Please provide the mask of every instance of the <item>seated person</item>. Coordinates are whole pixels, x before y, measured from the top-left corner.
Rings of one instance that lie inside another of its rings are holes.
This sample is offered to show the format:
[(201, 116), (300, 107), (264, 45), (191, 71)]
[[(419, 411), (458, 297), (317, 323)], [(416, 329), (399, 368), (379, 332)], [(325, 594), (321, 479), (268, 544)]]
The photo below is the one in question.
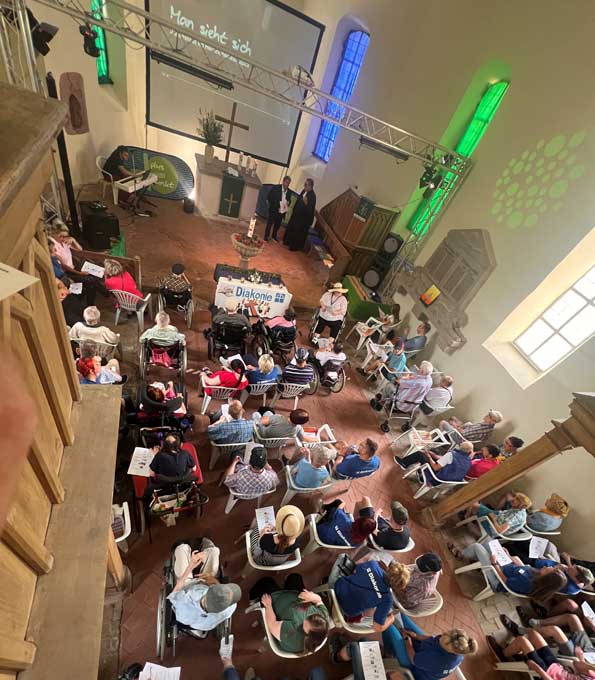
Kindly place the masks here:
[(566, 500), (554, 492), (545, 502), (544, 507), (536, 511), (529, 514), (526, 522), (529, 528), (535, 531), (546, 532), (551, 532), (559, 529), (563, 521), (569, 515), (570, 507)]
[(395, 550), (402, 550), (408, 545), (410, 538), (410, 531), (407, 525), (409, 518), (408, 510), (399, 501), (394, 501), (391, 505), (391, 519), (386, 519), (380, 515), (380, 511), (377, 512), (376, 520), (377, 524), (377, 529), (373, 536), (375, 543), (382, 548), (390, 551)]
[(180, 263), (172, 264), (171, 272), (159, 281), (159, 289), (160, 293), (165, 299), (168, 304), (185, 304), (188, 300), (192, 299), (192, 286), (185, 274), (185, 269), (184, 265)]
[[(49, 239), (52, 245), (51, 256), (57, 258), (65, 274), (70, 278), (74, 278), (77, 280), (88, 277), (85, 273), (78, 270), (74, 265), (72, 251), (82, 251), (82, 247), (70, 234), (68, 229), (63, 223), (59, 223), (55, 229), (52, 229), (52, 234)], [(56, 269), (54, 264), (54, 270)]]
[(264, 410), (264, 415), (257, 411), (252, 415), (252, 420), (256, 423), (256, 427), (259, 437), (264, 439), (291, 438), (298, 436), (304, 441), (309, 441), (309, 437), (304, 435), (303, 426), (309, 422), (309, 415), (307, 411), (301, 408), (290, 411), (289, 418), (283, 415)]
[(261, 578), (250, 590), (249, 596), (251, 601), (259, 601), (263, 607), (268, 630), (283, 651), (298, 654), (311, 654), (325, 642), (329, 628), (329, 614), (319, 595), (305, 589), (301, 574), (292, 573), (285, 580), (282, 590), (271, 577)]
[[(71, 252), (69, 242), (77, 243), (69, 235), (68, 231), (65, 227), (56, 234), (54, 239), (48, 239), (48, 247), (55, 277), (61, 281), (68, 289), (73, 282), (82, 284), (82, 290), (80, 294), (72, 293), (79, 298), (88, 306), (95, 304), (96, 294), (98, 290), (102, 291), (102, 286), (99, 279), (76, 269), (74, 266)], [(63, 254), (61, 260), (59, 254), (60, 238), (66, 239), (63, 252), (68, 253), (70, 265), (64, 263), (65, 258)], [(79, 251), (80, 246), (77, 244)]]
[(401, 605), (407, 609), (414, 609), (436, 592), (439, 579), (442, 573), (442, 563), (440, 557), (434, 553), (425, 553), (416, 558), (415, 563), (409, 567), (410, 573), (410, 578), (408, 583), (398, 598)]
[(417, 372), (399, 376), (396, 398), (396, 403), (397, 409), (403, 413), (411, 413), (416, 407), (422, 403), (425, 397), (433, 385), (432, 375), (433, 371), (433, 365), (428, 361), (422, 361)]
[(196, 464), (192, 456), (186, 451), (180, 448), (180, 441), (178, 437), (174, 435), (167, 435), (164, 440), (162, 447), (155, 455), (149, 466), (151, 471), (151, 478), (148, 487), (155, 488), (157, 485), (153, 478), (160, 476), (181, 479), (179, 478), (191, 479), (193, 473), (196, 468)]
[(293, 329), (295, 332), (296, 326), (296, 313), (292, 307), (288, 307), (282, 316), (277, 316), (265, 321), (265, 326), (271, 331), (271, 335), (274, 336), (278, 334), (282, 329)]
[(119, 363), (115, 358), (107, 362), (106, 366), (102, 366), (101, 357), (97, 356), (91, 357), (84, 357), (77, 360), (76, 365), (79, 376), (79, 382), (82, 384), (104, 384), (125, 383), (127, 380), (120, 374)]
[[(504, 617), (511, 625), (507, 626), (514, 636), (512, 642), (503, 646), (499, 644), (493, 636), (487, 636), (489, 645), (499, 661), (504, 662), (513, 660), (518, 661), (519, 656), (523, 658), (531, 672), (544, 680), (589, 680), (595, 677), (595, 665), (586, 662), (583, 650), (579, 647), (573, 645), (557, 626), (547, 626), (541, 631), (532, 630), (523, 632), (515, 623)], [(565, 653), (569, 649), (573, 649), (573, 654), (576, 658), (572, 663), (571, 669), (559, 663), (556, 655), (546, 641), (545, 636), (552, 640), (557, 647), (559, 653)]]
[(242, 458), (237, 455), (225, 472), (223, 478), (223, 483), (229, 490), (238, 494), (244, 494), (258, 496), (273, 490), (278, 486), (279, 482), (277, 474), (267, 462), (266, 448), (255, 445), (251, 452), (248, 466), (242, 462)]
[(453, 377), (443, 374), (438, 385), (431, 388), (426, 394), (420, 408), (425, 415), (431, 415), (436, 410), (444, 409), (449, 406), (453, 397)]
[(378, 470), (380, 466), (380, 458), (376, 454), (378, 447), (378, 443), (368, 437), (357, 445), (346, 446), (344, 442), (336, 442), (337, 455), (333, 474), (335, 478), (344, 479), (359, 478), (369, 476)]
[(280, 397), (282, 388), (280, 384), (305, 385), (310, 384), (314, 378), (314, 368), (308, 362), (309, 352), (303, 348), (298, 348), (294, 360), (285, 366), (282, 372), (281, 381), (270, 403), (270, 407), (274, 407)]
[(394, 328), (400, 323), (400, 304), (394, 304), (390, 313), (387, 314), (378, 306), (378, 319), (381, 323), (380, 329), (372, 332), (370, 337), (373, 343), (383, 343), (387, 341), (392, 341), (395, 336)]
[[(143, 294), (138, 288), (134, 279), (130, 273), (124, 270), (123, 266), (117, 260), (109, 259), (104, 260), (104, 283), (106, 290), (110, 291), (114, 290), (127, 292), (141, 298), (137, 303), (137, 309), (144, 304), (143, 299)], [(116, 307), (118, 307), (117, 301), (115, 301)]]
[(369, 497), (364, 497), (355, 505), (354, 512), (357, 518), (353, 519), (345, 510), (345, 505), (344, 501), (337, 499), (330, 503), (321, 505), (322, 515), (317, 524), (317, 530), (320, 541), (326, 544), (339, 546), (356, 547), (364, 543), (366, 539), (376, 528), (376, 522), (374, 518), (374, 511)]
[[(174, 408), (173, 413), (177, 415), (185, 415), (187, 411), (184, 401), (183, 393), (176, 393), (173, 381), (170, 381), (166, 384), (156, 381), (148, 385), (146, 389), (147, 396), (152, 402), (156, 402), (160, 404), (167, 402), (172, 402), (171, 407)], [(148, 404), (144, 404), (141, 402), (138, 408), (142, 411), (149, 411), (152, 405)]]
[(417, 335), (410, 338), (405, 338), (405, 352), (419, 352), (424, 348), (427, 342), (427, 335), (431, 330), (431, 325), (427, 322), (420, 322), (416, 329)]
[(500, 449), (494, 445), (486, 445), (481, 448), (480, 456), (473, 459), (470, 469), (467, 475), (468, 478), (476, 479), (493, 469), (500, 463)]
[(315, 357), (321, 367), (324, 367), (327, 362), (343, 363), (346, 361), (347, 357), (343, 349), (343, 345), (341, 342), (335, 341), (332, 345), (330, 349), (320, 349), (315, 353)]
[(83, 314), (84, 322), (78, 322), (73, 325), (68, 333), (71, 340), (88, 340), (94, 342), (103, 343), (118, 344), (120, 339), (120, 335), (114, 332), (106, 326), (99, 325), (100, 317), (100, 312), (98, 308), (94, 306), (89, 306), (84, 309)]
[(353, 573), (348, 576), (340, 576), (335, 580), (335, 568), (329, 577), (329, 586), (334, 589), (340, 609), (347, 620), (358, 621), (366, 611), (374, 609), (373, 627), (376, 632), (381, 632), (385, 630), (394, 622), (395, 618), (393, 612), (393, 593), (397, 598), (408, 584), (410, 576), (407, 566), (394, 561), (387, 566), (375, 560), (358, 563)]
[(401, 373), (407, 372), (406, 357), (404, 350), (405, 344), (402, 338), (398, 337), (393, 340), (393, 348), (391, 352), (385, 360), (378, 358), (369, 362), (365, 369), (360, 367), (356, 369), (362, 375), (367, 376), (375, 372), (382, 365), (382, 376), (394, 384)]
[(70, 327), (83, 320), (83, 313), (87, 305), (86, 301), (79, 295), (71, 294), (69, 289), (60, 279), (56, 278), (57, 295), (62, 307), (66, 323)]
[[(513, 592), (525, 595), (538, 602), (547, 602), (555, 593), (564, 592), (568, 585), (568, 578), (562, 569), (551, 566), (544, 566), (538, 569), (525, 565), (517, 556), (511, 556), (512, 562), (501, 567), (497, 563), (496, 558), (489, 550), (488, 541), (484, 541), (485, 545), (480, 543), (473, 543), (461, 552), (451, 543), (446, 545), (455, 558), (468, 564), (479, 562), (484, 567), (492, 566), (502, 581)], [(484, 575), (494, 592), (506, 592), (495, 573), (491, 570), (484, 570)]]
[[(250, 384), (267, 383), (277, 382), (281, 374), (281, 370), (275, 364), (272, 355), (268, 354), (263, 354), (257, 359), (252, 355), (246, 355), (243, 359), (246, 365), (246, 374)], [(246, 399), (249, 391), (248, 389), (246, 393)]]
[[(433, 453), (428, 450), (416, 451), (402, 458), (395, 456), (394, 459), (397, 464), (404, 469), (414, 464), (423, 464), (428, 463), (435, 473), (437, 478), (442, 481), (463, 481), (471, 466), (471, 462), (474, 455), (473, 445), (469, 442), (463, 441), (458, 447), (453, 449), (442, 456)], [(432, 479), (432, 485), (439, 483)]]
[(460, 665), (466, 656), (475, 654), (478, 650), (478, 642), (461, 629), (453, 629), (435, 636), (427, 636), (407, 615), (401, 615), (402, 628), (398, 628), (396, 624), (390, 626), (382, 635), (382, 639), (385, 652), (397, 659), (399, 665), (403, 668), (408, 669), (416, 680), (439, 680), (451, 675)]
[(245, 327), (249, 333), (252, 329), (249, 319), (245, 314), (238, 312), (239, 303), (236, 299), (230, 297), (225, 300), (224, 309), (217, 308), (213, 305), (211, 309), (212, 313), (212, 324), (227, 323)]
[(328, 447), (321, 444), (317, 444), (311, 448), (304, 448), (300, 449), (301, 459), (292, 465), (291, 474), (294, 483), (296, 487), (307, 489), (317, 488), (329, 481), (329, 475), (327, 466), (332, 458), (334, 452)]
[(236, 399), (230, 402), (228, 408), (228, 416), (221, 415), (221, 417), (207, 428), (207, 436), (209, 440), (217, 444), (222, 444), (243, 443), (252, 441), (253, 433), (253, 422), (244, 418), (244, 410), (240, 401)]
[(202, 637), (232, 616), (242, 595), (240, 587), (235, 584), (220, 584), (216, 578), (219, 568), (219, 550), (209, 539), (203, 538), (199, 550), (193, 550), (187, 542), (177, 546), (174, 552), (173, 567), (176, 578), (176, 585), (168, 597), (174, 610), (177, 622), (190, 627), (195, 637)]
[(273, 566), (285, 563), (301, 545), (301, 538), (305, 524), (305, 519), (301, 510), (294, 505), (287, 505), (280, 508), (275, 517), (275, 526), (265, 526), (261, 533), (256, 526), (251, 533), (251, 551), (254, 561), (261, 566)]
[[(488, 517), (497, 532), (504, 535), (511, 535), (521, 530), (524, 526), (527, 520), (527, 511), (531, 508), (532, 504), (531, 500), (523, 493), (518, 492), (511, 495), (506, 508), (501, 510), (495, 510), (485, 504), (477, 502), (471, 504), (466, 513), (466, 518), (475, 515), (478, 517)], [(494, 536), (494, 531), (488, 522), (482, 522), (482, 525), (489, 536)]]
[(514, 436), (508, 436), (504, 441), (500, 449), (500, 454), (501, 460), (508, 458), (516, 454), (523, 446), (524, 442), (521, 438)]
[(170, 324), (170, 316), (164, 311), (159, 311), (155, 317), (155, 325), (151, 328), (144, 331), (140, 337), (140, 342), (151, 341), (157, 345), (167, 347), (179, 342), (185, 345), (185, 335), (179, 332), (176, 327)]
[(203, 369), (200, 374), (201, 380), (205, 385), (204, 392), (209, 396), (213, 393), (209, 386), (213, 387), (217, 386), (229, 388), (236, 388), (231, 397), (236, 397), (248, 386), (248, 379), (246, 376), (246, 368), (244, 362), (239, 359), (235, 359), (230, 362), (228, 366), (223, 366), (220, 370), (213, 372)]
[(67, 275), (57, 254), (56, 241), (48, 239), (48, 248), (52, 264), (54, 275), (57, 279), (61, 280), (66, 286), (69, 286), (71, 282)]
[(453, 441), (457, 442), (464, 439), (475, 442), (481, 443), (490, 435), (496, 424), (500, 423), (503, 419), (502, 413), (496, 410), (491, 409), (484, 417), (481, 422), (475, 424), (470, 422), (462, 423), (459, 419), (454, 416), (447, 421), (441, 421), (439, 426), (442, 431), (449, 433), (454, 436)]
[(129, 160), (129, 152), (127, 147), (120, 145), (119, 144), (106, 160), (103, 166), (103, 176), (107, 181), (111, 181), (110, 174), (115, 182), (116, 181), (134, 175), (126, 166)]
[[(587, 635), (585, 629), (589, 629), (592, 633), (595, 629), (595, 624), (585, 616), (580, 605), (573, 599), (567, 598), (553, 603), (549, 603), (547, 607), (531, 602), (532, 611), (528, 611), (519, 606), (515, 607), (522, 624), (525, 628), (540, 628), (544, 626), (559, 626), (570, 631), (570, 637), (574, 645), (580, 646), (583, 650), (592, 651), (593, 644)], [(574, 649), (567, 654), (572, 657)]]

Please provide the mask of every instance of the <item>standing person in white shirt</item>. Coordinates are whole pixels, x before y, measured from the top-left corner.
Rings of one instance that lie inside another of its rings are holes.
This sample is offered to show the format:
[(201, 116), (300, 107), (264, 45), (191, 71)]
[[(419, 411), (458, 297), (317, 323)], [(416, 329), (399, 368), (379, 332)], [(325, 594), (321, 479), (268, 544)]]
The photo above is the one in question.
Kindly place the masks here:
[(348, 302), (346, 295), (348, 290), (342, 287), (341, 283), (338, 282), (331, 285), (327, 291), (321, 297), (320, 302), (319, 319), (312, 338), (312, 343), (317, 344), (320, 335), (327, 326), (330, 331), (330, 338), (334, 344), (341, 329), (344, 318), (347, 312)]
[(267, 197), (267, 201), (269, 208), (269, 214), (265, 231), (264, 241), (269, 241), (271, 234), (272, 227), (272, 239), (278, 242), (277, 235), (279, 228), (288, 210), (290, 199), (289, 187), (291, 180), (290, 176), (285, 176), (281, 184), (271, 188)]

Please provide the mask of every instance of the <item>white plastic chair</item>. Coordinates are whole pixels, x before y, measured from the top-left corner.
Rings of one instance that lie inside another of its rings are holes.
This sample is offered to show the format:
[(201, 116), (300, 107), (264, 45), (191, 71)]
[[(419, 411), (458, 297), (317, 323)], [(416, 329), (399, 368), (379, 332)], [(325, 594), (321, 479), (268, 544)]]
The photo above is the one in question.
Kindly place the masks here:
[(340, 545), (340, 546), (323, 543), (318, 535), (316, 523), (319, 518), (320, 520), (320, 515), (316, 513), (307, 516), (307, 520), (310, 533), (310, 541), (302, 553), (304, 557), (312, 553), (320, 548), (322, 548), (333, 551), (343, 552), (347, 552), (354, 549), (354, 547), (346, 545)]
[(380, 354), (384, 354), (388, 355), (394, 349), (394, 345), (390, 341), (386, 343), (382, 344), (375, 344), (369, 338), (365, 344), (367, 354), (362, 362), (360, 367), (364, 370), (373, 358)]
[(556, 536), (561, 534), (561, 530), (551, 531), (540, 531), (533, 529), (526, 523), (523, 528), (530, 533), (537, 536)]
[[(124, 501), (122, 505), (114, 504), (112, 506), (112, 511), (115, 517), (119, 516), (122, 518), (124, 525), (124, 531), (122, 535), (115, 538), (116, 545), (122, 543), (130, 536), (132, 528), (129, 506), (128, 502)], [(124, 546), (117, 546), (124, 552), (125, 550), (125, 543)]]
[(369, 635), (374, 634), (373, 617), (363, 617), (360, 622), (347, 622), (340, 607), (334, 589), (329, 589), (324, 592), (327, 592), (329, 596), (331, 605), (331, 615), (336, 626), (345, 630), (354, 635)]
[(257, 508), (261, 507), (261, 503), (264, 496), (267, 496), (275, 493), (276, 488), (272, 489), (272, 490), (259, 495), (255, 494), (241, 494), (230, 490), (228, 499), (225, 508), (225, 514), (229, 514), (235, 505), (239, 500), (257, 500)]
[[(203, 373), (201, 377), (201, 382), (204, 394), (201, 409), (201, 415), (205, 414), (210, 403), (213, 399), (218, 401), (227, 402), (231, 399), (232, 395), (238, 391), (237, 388), (230, 387), (212, 386), (205, 384), (205, 376)], [(211, 393), (210, 395), (205, 392), (207, 388)]]
[(223, 454), (227, 454), (233, 452), (237, 455), (240, 455), (240, 450), (244, 448), (253, 441), (247, 442), (218, 444), (212, 441), (211, 442), (211, 454), (209, 462), (209, 470), (213, 470), (219, 458)]
[[(245, 611), (246, 614), (256, 611), (260, 612), (262, 618), (262, 622), (265, 632), (265, 638), (274, 654), (280, 657), (290, 659), (305, 657), (316, 653), (326, 645), (328, 638), (327, 636), (314, 651), (309, 653), (297, 653), (287, 652), (281, 649), (278, 642), (271, 633), (267, 624), (264, 610), (258, 602), (250, 605)], [(258, 649), (258, 653), (263, 653), (266, 648), (262, 647)]]
[(390, 555), (398, 555), (404, 553), (409, 552), (415, 548), (415, 541), (410, 536), (408, 543), (404, 548), (397, 550), (389, 550), (378, 545), (374, 540), (373, 534), (367, 537), (366, 543), (362, 545), (352, 557), (353, 561), (358, 561), (370, 553), (374, 551), (384, 552)]
[(324, 424), (315, 432), (314, 437), (318, 440), (314, 442), (306, 442), (301, 440), (296, 433), (295, 442), (297, 447), (312, 448), (318, 444), (333, 444), (337, 441), (331, 428), (328, 424)]
[(421, 602), (414, 608), (408, 609), (399, 603), (398, 599), (394, 598), (395, 603), (400, 612), (412, 618), (420, 618), (433, 615), (440, 611), (443, 605), (443, 598), (439, 592), (435, 591), (431, 595)]
[[(485, 516), (481, 517), (473, 516), (460, 521), (456, 524), (456, 528), (475, 523), (478, 527), (480, 529), (481, 535), (477, 540), (477, 542), (481, 542), (486, 539), (498, 539), (502, 541), (523, 541), (530, 540), (533, 534), (527, 531), (521, 529), (513, 534), (502, 534), (496, 530), (493, 523), (489, 517)], [(486, 529), (484, 524), (488, 524), (492, 532), (491, 536)]]
[(357, 322), (351, 329), (345, 338), (345, 342), (355, 331), (359, 337), (355, 352), (359, 351), (366, 341), (375, 331), (379, 331), (382, 326), (382, 322), (374, 317), (370, 317), (364, 322)]
[(410, 429), (396, 437), (393, 441), (393, 445), (400, 441), (405, 436), (409, 443), (408, 449), (404, 452), (398, 455), (399, 459), (405, 457), (415, 451), (424, 449), (427, 446), (445, 446), (450, 447), (452, 444), (445, 436), (443, 432), (439, 428), (435, 428), (430, 431), (428, 439), (424, 439), (415, 427), (411, 427)]
[[(414, 495), (414, 499), (418, 499), (429, 491), (433, 491), (435, 496), (441, 495), (454, 488), (469, 483), (466, 481), (444, 481), (439, 479), (429, 464), (427, 463), (420, 466), (415, 465), (402, 476), (406, 478), (420, 471), (422, 481), (419, 488)], [(427, 471), (429, 475), (437, 484), (433, 485), (429, 482), (425, 473)]]
[(257, 425), (256, 423), (254, 429), (254, 440), (268, 450), (278, 449), (277, 454), (274, 458), (280, 458), (281, 449), (291, 443), (295, 442), (295, 437), (288, 437), (266, 438), (260, 436)]
[(514, 596), (525, 599), (531, 599), (530, 595), (525, 595), (509, 589), (506, 584), (501, 578), (496, 570), (492, 565), (484, 566), (479, 562), (474, 562), (474, 563), (457, 568), (453, 573), (458, 574), (480, 570), (486, 582), (486, 587), (475, 596), (472, 599), (477, 602), (489, 598), (497, 593), (493, 590), (487, 578), (487, 573), (492, 573), (497, 579), (505, 591)]
[(294, 551), (292, 559), (288, 559), (284, 562), (280, 564), (271, 566), (266, 566), (260, 565), (254, 561), (251, 549), (251, 541), (250, 539), (252, 531), (250, 530), (245, 533), (245, 542), (247, 558), (247, 563), (241, 573), (241, 578), (243, 579), (247, 576), (251, 569), (271, 572), (287, 570), (299, 566), (301, 562), (301, 553), (299, 547)]
[(115, 357), (118, 350), (118, 344), (115, 344), (97, 341), (89, 339), (75, 339), (71, 341), (75, 343), (79, 346), (80, 357), (84, 357), (83, 349), (88, 356), (92, 353), (93, 356), (99, 356), (104, 359), (109, 360)]
[[(115, 315), (115, 325), (117, 325), (119, 321), (121, 311), (136, 313), (140, 333), (144, 330), (144, 314), (151, 297), (149, 292), (144, 299), (126, 291), (114, 290), (109, 291), (113, 294), (117, 301), (118, 305)], [(137, 305), (142, 302), (138, 308)]]
[[(114, 206), (118, 204), (118, 191), (114, 183), (113, 175), (103, 170), (106, 160), (105, 156), (96, 156), (96, 166), (100, 173), (100, 182), (102, 189), (102, 200), (104, 200), (106, 188), (111, 187)], [(108, 175), (110, 179), (106, 180), (104, 175)]]
[(277, 384), (276, 380), (272, 382), (263, 382), (250, 384), (248, 389), (243, 390), (240, 399), (241, 403), (244, 404), (251, 397), (258, 396), (262, 396), (262, 406), (266, 407), (266, 399), (268, 392)]
[(293, 410), (297, 409), (300, 396), (307, 390), (310, 388), (310, 383), (302, 384), (282, 383), (278, 383), (278, 390), (273, 397), (270, 405), (273, 407), (279, 399), (294, 399), (294, 403)]
[(289, 503), (295, 495), (312, 495), (325, 490), (331, 488), (336, 481), (332, 479), (330, 472), (327, 467), (327, 471), (329, 476), (329, 481), (320, 486), (316, 487), (307, 488), (296, 486), (291, 472), (292, 466), (286, 465), (284, 468), (287, 487), (286, 492), (281, 502), (281, 507)]

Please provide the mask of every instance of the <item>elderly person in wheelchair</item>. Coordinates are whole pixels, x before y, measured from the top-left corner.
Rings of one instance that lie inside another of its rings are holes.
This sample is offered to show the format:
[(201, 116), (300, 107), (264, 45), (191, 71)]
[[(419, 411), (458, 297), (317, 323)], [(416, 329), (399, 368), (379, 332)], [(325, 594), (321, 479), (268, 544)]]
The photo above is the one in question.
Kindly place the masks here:
[(209, 539), (203, 538), (199, 550), (194, 550), (188, 542), (181, 543), (174, 549), (173, 566), (176, 583), (168, 598), (173, 608), (177, 622), (189, 627), (186, 632), (197, 638), (204, 638), (207, 634), (232, 616), (242, 595), (240, 587), (235, 584), (221, 584), (218, 579), (220, 550)]
[(155, 325), (151, 328), (145, 331), (140, 337), (140, 342), (151, 341), (158, 345), (166, 347), (180, 343), (185, 346), (185, 335), (179, 332), (177, 328), (171, 324), (169, 315), (164, 311), (159, 311), (155, 317)]

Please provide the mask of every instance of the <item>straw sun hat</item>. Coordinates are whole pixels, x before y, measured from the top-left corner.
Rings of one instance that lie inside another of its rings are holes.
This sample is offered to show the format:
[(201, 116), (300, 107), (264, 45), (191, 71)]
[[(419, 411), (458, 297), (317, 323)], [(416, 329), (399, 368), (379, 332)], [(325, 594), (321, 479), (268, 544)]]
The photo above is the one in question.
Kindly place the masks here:
[(275, 523), (277, 534), (285, 536), (294, 539), (300, 536), (304, 530), (305, 520), (303, 513), (298, 507), (291, 505), (284, 505), (277, 513)]

